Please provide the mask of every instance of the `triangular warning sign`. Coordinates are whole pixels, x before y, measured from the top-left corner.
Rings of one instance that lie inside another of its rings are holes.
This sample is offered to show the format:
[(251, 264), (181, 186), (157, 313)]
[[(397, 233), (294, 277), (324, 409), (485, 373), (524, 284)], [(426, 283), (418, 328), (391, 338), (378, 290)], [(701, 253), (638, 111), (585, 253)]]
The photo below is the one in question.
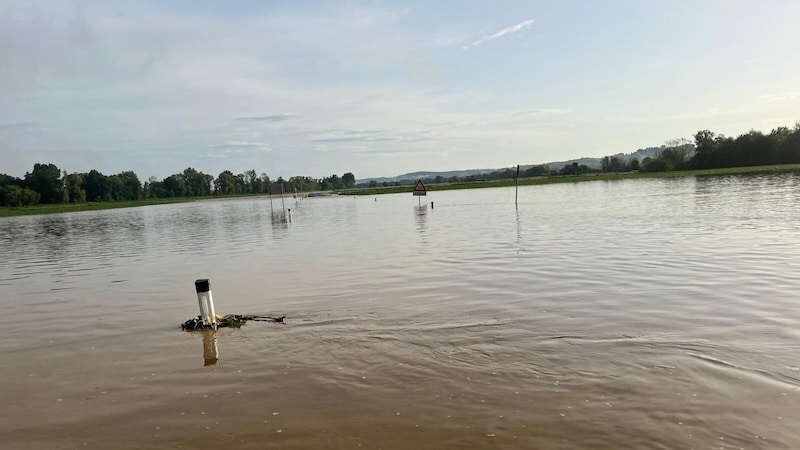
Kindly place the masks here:
[(413, 195), (416, 196), (426, 196), (426, 189), (424, 184), (421, 179), (418, 179), (412, 191)]

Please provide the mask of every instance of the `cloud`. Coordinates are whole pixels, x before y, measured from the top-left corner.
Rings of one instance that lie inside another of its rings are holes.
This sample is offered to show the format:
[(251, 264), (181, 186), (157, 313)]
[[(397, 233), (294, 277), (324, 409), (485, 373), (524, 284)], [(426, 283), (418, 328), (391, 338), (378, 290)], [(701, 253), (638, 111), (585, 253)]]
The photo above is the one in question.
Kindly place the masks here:
[(261, 142), (254, 142), (246, 141), (232, 140), (222, 144), (210, 145), (208, 146), (218, 150), (214, 153), (208, 153), (202, 156), (209, 158), (226, 158), (232, 156), (249, 154), (249, 155), (272, 152), (272, 150), (268, 144)]
[(8, 122), (4, 123), (0, 123), (0, 132), (31, 132), (42, 131), (42, 129), (37, 123), (33, 122)]
[(466, 49), (477, 46), (501, 37), (507, 35), (517, 33), (523, 30), (531, 25), (535, 22), (535, 19), (527, 19), (520, 23), (500, 30), (488, 36), (484, 36), (476, 40), (470, 44), (464, 46), (461, 48)]
[(241, 121), (247, 121), (270, 122), (276, 122), (288, 120), (296, 116), (296, 114), (290, 113), (284, 113), (280, 114), (259, 116), (251, 116), (239, 117), (234, 120)]
[(541, 108), (539, 109), (535, 109), (523, 110), (515, 111), (510, 114), (513, 116), (531, 116), (540, 117), (559, 116), (572, 113), (572, 109), (555, 109)]
[(247, 148), (260, 147), (265, 147), (267, 144), (260, 142), (235, 141), (229, 141), (223, 144), (216, 145), (214, 146), (218, 148), (241, 147)]
[(763, 102), (778, 102), (791, 101), (800, 98), (800, 91), (789, 91), (781, 93), (775, 94), (769, 94), (760, 96), (756, 99)]
[(310, 142), (317, 143), (364, 143), (387, 142), (392, 142), (411, 143), (424, 141), (430, 139), (425, 131), (409, 131), (369, 130), (338, 130), (323, 136), (310, 140)]

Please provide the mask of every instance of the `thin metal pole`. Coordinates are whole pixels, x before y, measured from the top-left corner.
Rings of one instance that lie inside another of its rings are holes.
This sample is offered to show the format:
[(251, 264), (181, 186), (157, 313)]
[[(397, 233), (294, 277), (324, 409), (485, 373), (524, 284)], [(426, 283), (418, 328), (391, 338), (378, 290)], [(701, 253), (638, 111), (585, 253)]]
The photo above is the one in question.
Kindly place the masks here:
[(516, 175), (515, 182), (515, 206), (518, 210), (518, 183), (520, 167), (521, 166), (517, 165)]
[(282, 183), (281, 186), (281, 196), (282, 204), (284, 215), (286, 215), (286, 209), (284, 199), (284, 188)]

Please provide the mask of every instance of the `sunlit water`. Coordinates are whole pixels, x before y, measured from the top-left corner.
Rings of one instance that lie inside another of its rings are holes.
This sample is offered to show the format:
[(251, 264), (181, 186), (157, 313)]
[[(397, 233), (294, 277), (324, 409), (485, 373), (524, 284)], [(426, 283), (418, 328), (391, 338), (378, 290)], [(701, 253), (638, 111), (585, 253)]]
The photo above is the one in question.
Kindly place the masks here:
[[(5, 320), (0, 349), (0, 446), (11, 449), (76, 448), (298, 448), (783, 449), (800, 449), (800, 197), (800, 176), (786, 175), (578, 183), (519, 188), (519, 210), (514, 210), (514, 188), (432, 192), (421, 205), (410, 194), (369, 197), (286, 199), (292, 222), (277, 214), (282, 203), (264, 198), (202, 202), (83, 213), (0, 219), (0, 302)], [(240, 329), (221, 329), (215, 337), (180, 331), (178, 324), (198, 314), (193, 280), (209, 277), (218, 312), (287, 315), (286, 324), (251, 323)], [(218, 363), (204, 366), (204, 336), (206, 349), (218, 347)]]

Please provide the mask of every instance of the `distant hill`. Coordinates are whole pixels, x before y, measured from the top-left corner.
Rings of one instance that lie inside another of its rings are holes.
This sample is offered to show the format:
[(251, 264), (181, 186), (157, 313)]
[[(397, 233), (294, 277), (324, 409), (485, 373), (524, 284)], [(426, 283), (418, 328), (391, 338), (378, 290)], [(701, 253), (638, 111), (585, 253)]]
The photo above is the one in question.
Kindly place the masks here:
[(369, 178), (357, 180), (357, 183), (367, 183), (374, 180), (379, 183), (388, 182), (394, 182), (404, 180), (412, 180), (434, 178), (441, 175), (444, 178), (449, 178), (454, 176), (459, 177), (465, 177), (503, 169), (466, 169), (464, 170), (442, 171), (441, 172), (433, 171), (421, 171), (403, 174), (392, 177), (387, 177)]
[[(446, 179), (453, 177), (466, 177), (479, 175), (507, 169), (508, 167), (501, 168), (471, 169), (446, 171), (420, 171), (402, 174), (392, 177), (388, 177), (366, 178), (357, 180), (357, 184), (368, 183), (372, 181), (379, 183), (389, 182), (390, 183), (412, 180), (433, 178), (440, 176)], [(659, 147), (651, 147), (639, 149), (634, 152), (626, 154), (620, 153), (607, 156), (611, 157), (616, 157), (626, 163), (634, 159), (641, 161), (646, 158), (651, 158), (658, 157), (666, 147), (662, 145)], [(599, 170), (602, 166), (600, 157), (585, 157), (581, 158), (561, 161), (556, 161), (545, 163), (551, 170), (560, 170), (565, 166), (570, 166), (575, 163)], [(687, 152), (687, 158), (691, 158), (694, 153), (694, 144), (685, 144)], [(534, 166), (540, 166), (543, 164), (528, 164), (526, 165), (519, 165), (522, 171)]]

